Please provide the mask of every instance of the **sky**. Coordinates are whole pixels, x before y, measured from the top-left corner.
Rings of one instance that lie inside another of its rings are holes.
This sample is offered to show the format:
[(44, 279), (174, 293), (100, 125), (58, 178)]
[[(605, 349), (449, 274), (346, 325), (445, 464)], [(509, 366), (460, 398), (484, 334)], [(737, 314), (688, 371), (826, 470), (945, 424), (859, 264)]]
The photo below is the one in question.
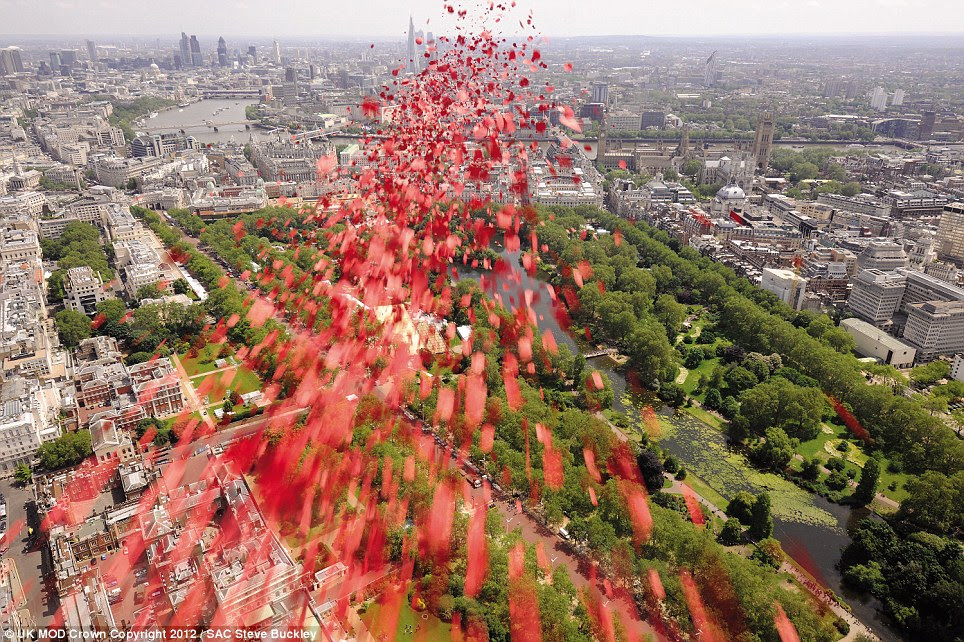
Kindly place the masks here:
[[(317, 36), (396, 38), (404, 36), (410, 13), (419, 27), (443, 34), (447, 15), (440, 0), (0, 0), (0, 33), (11, 35), (69, 35), (88, 36), (116, 34), (167, 36), (181, 33), (275, 38)], [(964, 34), (964, 0), (517, 0), (514, 16), (524, 19), (530, 9), (540, 33), (550, 36), (619, 35), (691, 35), (695, 36), (771, 34), (940, 32)], [(455, 3), (457, 7), (472, 6), (473, 2)]]

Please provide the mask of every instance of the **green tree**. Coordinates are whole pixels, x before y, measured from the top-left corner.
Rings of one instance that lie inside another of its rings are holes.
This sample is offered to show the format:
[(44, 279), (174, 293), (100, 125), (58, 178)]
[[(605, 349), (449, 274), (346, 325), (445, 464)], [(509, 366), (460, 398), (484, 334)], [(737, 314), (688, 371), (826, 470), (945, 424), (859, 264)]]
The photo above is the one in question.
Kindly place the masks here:
[(815, 457), (805, 459), (801, 468), (801, 476), (808, 481), (815, 481), (819, 478), (820, 470), (820, 460)]
[(722, 405), (720, 407), (720, 412), (726, 419), (731, 419), (739, 413), (740, 408), (740, 404), (735, 397), (728, 395), (723, 399)]
[(760, 539), (754, 552), (750, 557), (766, 566), (778, 570), (784, 561), (785, 555), (780, 545), (779, 541), (771, 537)]
[(71, 310), (64, 310), (55, 314), (55, 321), (61, 343), (67, 347), (77, 347), (81, 341), (91, 336), (91, 320), (84, 314)]
[(716, 409), (720, 408), (723, 402), (721, 395), (718, 389), (714, 388), (710, 388), (706, 393), (704, 403), (705, 406), (712, 409)]
[(686, 400), (686, 393), (682, 386), (673, 382), (665, 383), (660, 386), (659, 395), (668, 405), (677, 408), (683, 405)]
[(739, 520), (735, 518), (729, 518), (724, 523), (722, 528), (718, 537), (718, 541), (722, 544), (729, 546), (735, 545), (739, 543), (742, 536), (742, 526)]
[(777, 426), (793, 437), (805, 441), (815, 438), (819, 433), (819, 423), (826, 405), (825, 398), (819, 389), (798, 386), (782, 377), (774, 377), (769, 380), (759, 384), (741, 394), (741, 416), (746, 419), (749, 430), (755, 434), (762, 434), (769, 426)]
[(873, 457), (869, 457), (861, 472), (860, 479), (853, 496), (856, 500), (862, 504), (868, 504), (874, 499), (880, 474), (880, 466), (878, 460)]
[(808, 180), (816, 178), (819, 173), (819, 168), (814, 163), (808, 162), (803, 162), (792, 165), (790, 172), (790, 180), (794, 183), (798, 183), (803, 180)]
[(765, 437), (753, 450), (754, 458), (763, 466), (779, 472), (784, 471), (792, 459), (797, 442), (789, 438), (785, 432), (779, 427), (773, 427), (766, 430)]
[(843, 196), (852, 197), (857, 195), (861, 193), (862, 189), (860, 182), (848, 182), (842, 186), (840, 192)]
[(683, 163), (681, 170), (682, 174), (692, 177), (697, 175), (701, 168), (701, 162), (697, 159), (690, 159)]
[(924, 388), (934, 384), (941, 379), (947, 378), (950, 373), (950, 366), (947, 361), (937, 360), (924, 365), (913, 368), (910, 374), (910, 379), (913, 385), (919, 388)]
[(952, 534), (964, 531), (964, 471), (960, 471), (950, 476), (934, 471), (928, 471), (918, 477), (909, 479), (905, 485), (909, 495), (901, 504), (898, 514), (900, 519), (932, 532), (940, 534)]
[(175, 294), (182, 294), (187, 295), (191, 290), (189, 283), (183, 278), (177, 278), (172, 284), (172, 289)]
[(749, 524), (752, 518), (752, 510), (755, 503), (756, 499), (752, 494), (747, 491), (740, 491), (734, 497), (727, 506), (726, 513), (729, 517), (737, 519), (742, 523)]
[(668, 368), (674, 363), (673, 350), (668, 341), (666, 332), (650, 319), (636, 324), (627, 344), (627, 352), (642, 381), (648, 385), (655, 381), (664, 379)]
[(156, 283), (154, 284), (147, 284), (139, 288), (135, 294), (135, 298), (137, 301), (141, 301), (145, 299), (157, 299), (162, 297), (163, 293)]
[(49, 471), (78, 464), (92, 453), (90, 432), (86, 430), (81, 430), (76, 432), (69, 432), (54, 440), (41, 445), (36, 452), (42, 468)]
[(56, 270), (51, 273), (47, 280), (48, 290), (48, 302), (51, 304), (62, 301), (66, 295), (64, 283), (65, 270)]
[(663, 466), (658, 456), (650, 450), (644, 448), (637, 457), (637, 463), (648, 491), (651, 493), (659, 492), (662, 488), (664, 483)]
[(686, 317), (686, 307), (676, 301), (674, 297), (668, 294), (663, 294), (656, 299), (654, 307), (654, 313), (657, 318), (665, 328), (669, 337), (675, 338), (679, 330), (682, 323)]
[(726, 385), (727, 393), (732, 395), (736, 395), (758, 384), (758, 378), (749, 370), (741, 366), (736, 366), (727, 369), (723, 378)]
[(771, 536), (773, 529), (773, 522), (771, 514), (771, 501), (768, 493), (764, 492), (757, 496), (752, 508), (749, 525), (749, 533), (751, 537), (757, 540), (762, 540)]
[(14, 478), (16, 483), (22, 486), (28, 485), (32, 480), (32, 472), (29, 466), (25, 463), (22, 462), (17, 464), (14, 473)]

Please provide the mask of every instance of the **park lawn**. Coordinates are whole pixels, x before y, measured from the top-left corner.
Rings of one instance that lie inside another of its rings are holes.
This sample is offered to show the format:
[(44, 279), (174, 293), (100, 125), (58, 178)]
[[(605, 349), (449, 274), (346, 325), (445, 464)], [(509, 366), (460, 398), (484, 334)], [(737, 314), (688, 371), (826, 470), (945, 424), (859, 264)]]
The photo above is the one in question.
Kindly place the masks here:
[(702, 408), (694, 406), (684, 407), (682, 409), (698, 419), (706, 423), (712, 427), (722, 431), (724, 428), (724, 424), (722, 420), (716, 416)]
[(207, 393), (211, 403), (223, 398), (228, 388), (235, 390), (240, 394), (244, 394), (261, 389), (261, 382), (257, 374), (245, 366), (236, 366), (236, 373), (229, 386), (224, 386), (222, 378), (229, 370), (225, 370), (212, 375), (204, 375), (191, 378), (191, 382), (195, 389), (199, 389), (206, 379), (210, 376), (214, 378), (213, 385)]
[(198, 353), (197, 357), (188, 357), (188, 353), (178, 355), (182, 365), (189, 377), (193, 377), (197, 375), (209, 372), (216, 369), (214, 361), (218, 358), (226, 358), (234, 352), (224, 344), (218, 344), (208, 343)]
[(714, 357), (703, 361), (698, 367), (689, 371), (685, 380), (682, 385), (683, 388), (687, 394), (693, 396), (702, 402), (705, 397), (705, 391), (698, 394), (692, 393), (697, 386), (700, 376), (705, 375), (708, 377), (720, 361), (720, 357)]
[(709, 501), (722, 510), (725, 511), (728, 505), (728, 501), (699, 477), (695, 475), (687, 469), (687, 473), (686, 478), (681, 481), (691, 487), (696, 493)]
[(198, 422), (201, 418), (199, 413), (195, 411), (185, 417), (182, 413), (168, 417), (162, 420), (162, 423), (165, 428), (173, 428), (177, 425), (185, 425), (192, 422)]
[[(801, 443), (796, 452), (806, 458), (811, 458), (822, 453), (821, 459), (826, 461), (828, 455), (823, 446), (827, 441), (840, 439), (842, 437), (846, 436), (846, 429), (841, 429), (831, 424), (821, 423), (821, 430), (817, 438)], [(833, 432), (826, 432), (826, 428)]]
[[(904, 486), (910, 477), (905, 473), (894, 473), (887, 470), (888, 461), (882, 460), (877, 492), (897, 502), (901, 502), (910, 495)], [(897, 490), (891, 490), (887, 487), (893, 482), (897, 482)]]
[[(378, 616), (382, 606), (376, 602), (370, 605), (361, 616), (373, 637), (377, 640), (385, 639), (400, 642), (411, 642), (417, 638), (420, 642), (452, 642), (451, 625), (440, 620), (426, 611), (417, 613), (404, 598), (399, 611), (397, 630), (393, 633), (384, 630), (383, 620)], [(413, 631), (418, 626), (419, 630)]]

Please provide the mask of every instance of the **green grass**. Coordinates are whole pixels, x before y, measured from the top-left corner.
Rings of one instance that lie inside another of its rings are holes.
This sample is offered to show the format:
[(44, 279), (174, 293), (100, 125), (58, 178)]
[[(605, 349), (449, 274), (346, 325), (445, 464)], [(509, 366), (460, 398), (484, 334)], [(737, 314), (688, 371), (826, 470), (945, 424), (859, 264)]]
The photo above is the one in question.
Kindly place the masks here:
[[(796, 452), (807, 458), (811, 458), (818, 455), (822, 460), (826, 461), (828, 455), (824, 448), (824, 444), (831, 440), (838, 440), (843, 436), (847, 436), (847, 431), (831, 424), (821, 423), (821, 431), (816, 439), (811, 440), (801, 443)], [(828, 433), (823, 429), (825, 427), (834, 432)]]
[(715, 357), (705, 360), (696, 368), (689, 371), (687, 376), (682, 386), (686, 393), (702, 401), (705, 396), (705, 391), (698, 394), (693, 394), (694, 389), (697, 387), (700, 376), (703, 375), (709, 376), (713, 370), (720, 362), (720, 358)]
[(189, 358), (186, 353), (179, 355), (178, 356), (185, 370), (189, 377), (209, 372), (216, 369), (214, 361), (218, 358), (226, 358), (234, 352), (224, 344), (207, 344), (199, 351), (197, 356)]
[(712, 503), (718, 508), (725, 511), (728, 505), (728, 501), (708, 485), (704, 480), (687, 470), (687, 477), (682, 481), (692, 488), (697, 494), (703, 497)]
[(212, 403), (223, 398), (228, 388), (235, 390), (240, 394), (244, 394), (261, 389), (261, 382), (256, 373), (244, 366), (239, 366), (235, 369), (237, 373), (234, 377), (229, 386), (225, 386), (222, 382), (222, 377), (230, 371), (226, 370), (211, 375), (204, 375), (192, 378), (191, 382), (195, 389), (199, 388), (208, 376), (214, 376), (214, 384), (207, 393)]
[[(901, 502), (909, 496), (908, 491), (903, 487), (910, 477), (905, 473), (892, 473), (887, 470), (887, 461), (883, 460), (881, 466), (880, 476), (878, 484), (878, 493), (883, 495), (894, 501)], [(891, 490), (887, 487), (893, 482), (897, 482), (897, 490)]]
[[(818, 457), (825, 465), (831, 456), (843, 458), (845, 462), (845, 470), (855, 470), (859, 479), (861, 467), (848, 460), (848, 455), (853, 459), (861, 463), (865, 461), (867, 456), (859, 446), (851, 442), (850, 450), (846, 453), (842, 453), (835, 448), (836, 444), (843, 438), (847, 438), (851, 436), (848, 429), (832, 424), (823, 423), (820, 425), (834, 431), (829, 433), (822, 430), (818, 438), (802, 443), (795, 451), (806, 458)], [(904, 484), (910, 476), (904, 473), (892, 473), (887, 470), (888, 461), (885, 457), (881, 462), (881, 471), (878, 486), (878, 492), (895, 501), (902, 502), (909, 494), (904, 488)], [(796, 470), (800, 469), (801, 462), (794, 461), (791, 466)], [(893, 482), (897, 482), (897, 490), (891, 490), (887, 487)], [(830, 441), (832, 445), (833, 455), (828, 450), (826, 445)], [(827, 476), (821, 474), (821, 480)]]
[(694, 417), (706, 423), (717, 430), (723, 430), (724, 426), (724, 422), (714, 415), (704, 409), (693, 406), (688, 407), (684, 407), (681, 409), (690, 414)]
[[(413, 610), (409, 603), (403, 598), (398, 617), (398, 625), (394, 634), (384, 630), (384, 620), (378, 616), (382, 607), (377, 602), (369, 606), (365, 613), (361, 616), (375, 640), (386, 639), (398, 642), (411, 642), (417, 638), (420, 642), (452, 642), (451, 625), (442, 621), (425, 611), (419, 613)], [(420, 629), (414, 633), (406, 632), (410, 627), (413, 631), (416, 626)]]

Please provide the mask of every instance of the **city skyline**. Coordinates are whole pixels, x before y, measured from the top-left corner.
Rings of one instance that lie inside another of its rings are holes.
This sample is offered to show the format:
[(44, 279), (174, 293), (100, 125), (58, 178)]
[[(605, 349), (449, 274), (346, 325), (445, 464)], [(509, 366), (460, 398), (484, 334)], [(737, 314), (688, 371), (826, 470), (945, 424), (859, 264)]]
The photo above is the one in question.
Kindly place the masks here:
[[(517, 6), (510, 16), (524, 20), (530, 9), (542, 34), (557, 37), (594, 36), (699, 36), (860, 34), (875, 35), (920, 33), (955, 34), (964, 32), (964, 14), (953, 0), (926, 0), (912, 4), (904, 0), (858, 0), (842, 4), (823, 1), (762, 3), (755, 0), (738, 0), (724, 4), (702, 0), (692, 3), (683, 17), (677, 7), (655, 4), (645, 6), (619, 0), (593, 4), (591, 9), (583, 2), (537, 0), (526, 5), (526, 12)], [(332, 36), (382, 39), (404, 37), (409, 15), (415, 15), (416, 27), (443, 33), (447, 22), (438, 0), (415, 0), (402, 4), (378, 0), (366, 4), (369, 11), (359, 12), (350, 6), (322, 6), (297, 0), (274, 13), (265, 12), (262, 6), (243, 0), (229, 5), (222, 0), (202, 4), (178, 1), (138, 7), (138, 16), (131, 16), (115, 3), (103, 1), (90, 6), (71, 0), (46, 0), (39, 2), (2, 0), (0, 9), (6, 17), (4, 30), (10, 34), (43, 36), (86, 35), (158, 36), (162, 34), (176, 34), (187, 28), (194, 33), (239, 37), (257, 35), (295, 38)], [(427, 21), (424, 16), (440, 16), (444, 19)], [(938, 23), (932, 17), (939, 14), (943, 17)]]

